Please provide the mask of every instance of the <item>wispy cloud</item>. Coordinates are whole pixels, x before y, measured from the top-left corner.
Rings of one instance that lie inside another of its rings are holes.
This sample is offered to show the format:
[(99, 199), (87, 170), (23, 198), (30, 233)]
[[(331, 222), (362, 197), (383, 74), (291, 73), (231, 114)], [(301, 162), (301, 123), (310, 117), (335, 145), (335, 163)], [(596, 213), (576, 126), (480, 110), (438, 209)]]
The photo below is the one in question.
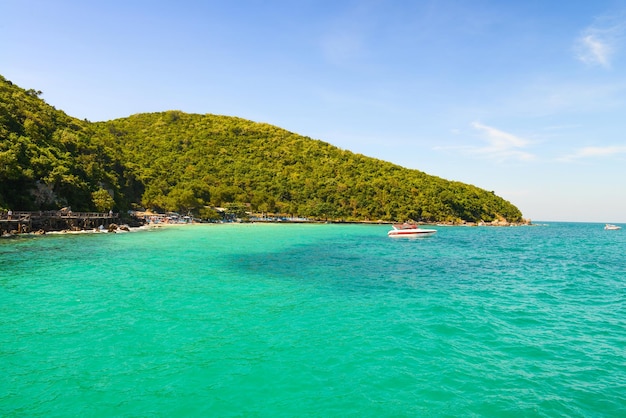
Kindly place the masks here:
[[(529, 161), (535, 159), (535, 155), (523, 150), (531, 144), (531, 142), (521, 137), (478, 122), (472, 122), (471, 126), (478, 135), (480, 139), (487, 143), (485, 146), (478, 146), (472, 145), (449, 147), (439, 147), (436, 149), (451, 149), (469, 154), (476, 155), (501, 162), (513, 160), (522, 161)], [(454, 135), (460, 134), (457, 130), (453, 130)]]
[(470, 125), (479, 132), (481, 139), (487, 142), (487, 146), (473, 148), (471, 152), (490, 158), (500, 160), (500, 161), (513, 159), (518, 160), (525, 161), (534, 159), (534, 155), (525, 151), (521, 150), (530, 144), (530, 141), (520, 137), (483, 124), (478, 122), (474, 122)]
[(610, 59), (613, 52), (613, 49), (607, 41), (594, 34), (587, 34), (578, 39), (577, 44), (578, 59), (588, 65), (598, 65), (606, 68), (610, 68)]
[(567, 162), (577, 160), (589, 158), (604, 158), (622, 154), (626, 154), (626, 146), (621, 145), (617, 146), (593, 147), (585, 147), (578, 150), (572, 154), (567, 155), (563, 157), (559, 158), (559, 161)]
[(592, 66), (600, 66), (604, 68), (611, 68), (612, 58), (623, 44), (626, 33), (626, 16), (623, 12), (614, 16), (598, 18), (592, 25), (583, 30), (580, 36), (576, 39), (575, 46), (575, 51), (577, 59), (586, 64)]

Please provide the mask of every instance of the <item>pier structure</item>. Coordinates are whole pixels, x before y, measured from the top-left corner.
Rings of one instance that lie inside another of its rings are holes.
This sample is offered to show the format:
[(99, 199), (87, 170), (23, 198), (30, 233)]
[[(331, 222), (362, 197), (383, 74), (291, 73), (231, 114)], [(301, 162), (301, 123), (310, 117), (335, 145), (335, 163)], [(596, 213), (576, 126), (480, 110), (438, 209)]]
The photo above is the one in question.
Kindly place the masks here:
[(32, 225), (30, 216), (28, 213), (20, 212), (14, 212), (10, 214), (0, 213), (0, 236), (6, 233), (21, 233), (28, 232), (32, 229), (31, 226)]
[(73, 230), (71, 231), (93, 229), (101, 226), (107, 227), (119, 218), (119, 214), (110, 212), (106, 213), (90, 212), (54, 211), (13, 211), (10, 216), (8, 213), (0, 213), (0, 235), (6, 234), (25, 233), (40, 231), (46, 232), (50, 231)]

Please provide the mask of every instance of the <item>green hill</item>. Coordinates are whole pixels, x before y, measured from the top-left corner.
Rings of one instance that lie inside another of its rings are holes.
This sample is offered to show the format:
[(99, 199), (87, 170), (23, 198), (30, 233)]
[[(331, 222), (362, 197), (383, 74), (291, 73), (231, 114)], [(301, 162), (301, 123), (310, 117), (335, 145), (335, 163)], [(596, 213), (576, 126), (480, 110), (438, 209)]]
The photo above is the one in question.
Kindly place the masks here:
[(73, 118), (47, 104), (38, 97), (42, 92), (21, 89), (0, 75), (0, 208), (18, 210), (30, 210), (55, 209), (70, 205), (76, 210), (91, 210), (97, 208), (96, 202), (105, 198), (103, 203), (110, 203), (106, 197), (114, 193), (116, 203), (122, 207), (127, 206), (136, 196), (137, 191), (131, 186), (141, 186), (133, 181), (132, 174), (102, 143), (96, 140), (90, 123)]
[(113, 205), (118, 210), (125, 210), (135, 205), (162, 210), (190, 211), (207, 217), (212, 215), (208, 207), (227, 207), (328, 219), (359, 220), (490, 221), (503, 218), (510, 222), (521, 222), (522, 214), (515, 206), (492, 193), (468, 184), (446, 180), (358, 154), (269, 125), (226, 116), (188, 114), (178, 111), (134, 115), (127, 118), (95, 123), (75, 119), (47, 104), (38, 97), (41, 92), (25, 91), (0, 76), (0, 207), (17, 210), (53, 208), (70, 205), (76, 210), (104, 210)]

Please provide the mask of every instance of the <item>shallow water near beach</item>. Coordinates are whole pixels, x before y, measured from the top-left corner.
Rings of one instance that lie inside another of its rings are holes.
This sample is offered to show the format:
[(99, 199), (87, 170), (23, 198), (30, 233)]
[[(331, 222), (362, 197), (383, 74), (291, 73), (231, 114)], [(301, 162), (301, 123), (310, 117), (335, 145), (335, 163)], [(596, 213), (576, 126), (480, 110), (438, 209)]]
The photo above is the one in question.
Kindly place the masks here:
[(386, 225), (309, 225), (253, 224), (180, 226), (123, 234), (61, 235), (0, 240), (0, 416), (103, 416), (248, 416), (269, 417), (292, 416), (394, 416), (536, 416), (555, 417), (626, 416), (626, 231), (605, 231), (600, 224), (550, 223), (541, 226), (500, 228), (439, 227), (435, 236), (418, 239), (388, 239)]

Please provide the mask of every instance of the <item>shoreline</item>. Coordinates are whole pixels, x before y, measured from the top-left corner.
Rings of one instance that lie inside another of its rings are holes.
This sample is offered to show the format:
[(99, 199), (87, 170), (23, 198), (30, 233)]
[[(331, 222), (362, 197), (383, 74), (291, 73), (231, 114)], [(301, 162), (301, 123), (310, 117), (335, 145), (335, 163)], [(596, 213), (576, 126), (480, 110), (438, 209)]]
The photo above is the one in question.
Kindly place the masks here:
[[(162, 228), (179, 227), (203, 225), (219, 225), (268, 224), (296, 224), (300, 225), (304, 224), (365, 225), (392, 225), (397, 222), (385, 221), (324, 221), (318, 220), (296, 221), (280, 220), (282, 221), (258, 220), (244, 222), (202, 222), (172, 223), (166, 222), (152, 223), (148, 223), (138, 226), (130, 226), (127, 224), (111, 224), (106, 228), (78, 229), (75, 230), (65, 229), (45, 231), (43, 230), (24, 232), (11, 231), (3, 233), (0, 237), (6, 239), (29, 236), (62, 235), (79, 235), (127, 233), (146, 231)], [(425, 226), (450, 227), (504, 227), (527, 226), (534, 226), (531, 222), (511, 223), (471, 223), (435, 222), (431, 223), (419, 222), (416, 225)]]
[(66, 230), (68, 229), (45, 231), (38, 231), (18, 233), (5, 233), (0, 236), (0, 238), (6, 238), (6, 239), (30, 236), (63, 235), (80, 235), (103, 234), (120, 234), (138, 232), (144, 230), (152, 229), (152, 226), (143, 225), (138, 227), (131, 227), (127, 225), (123, 225), (113, 230), (96, 228), (92, 229)]

